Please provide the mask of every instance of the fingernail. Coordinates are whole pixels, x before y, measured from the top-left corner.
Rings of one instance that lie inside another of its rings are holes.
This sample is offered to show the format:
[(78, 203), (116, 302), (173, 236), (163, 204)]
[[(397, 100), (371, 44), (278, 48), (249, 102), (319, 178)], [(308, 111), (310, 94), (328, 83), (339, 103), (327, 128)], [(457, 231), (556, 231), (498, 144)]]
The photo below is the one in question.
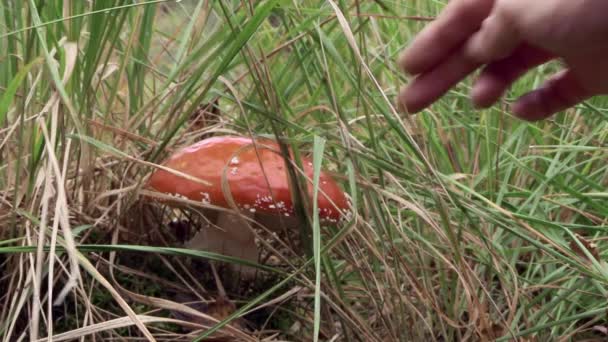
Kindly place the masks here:
[(527, 94), (519, 98), (516, 102), (511, 105), (511, 110), (514, 116), (527, 121), (536, 121), (547, 117), (548, 116), (542, 105), (541, 98), (539, 91), (538, 90)]
[(407, 89), (404, 85), (400, 90), (397, 96), (397, 108), (398, 112), (405, 114), (407, 114), (411, 113), (408, 109), (406, 103), (406, 89)]
[(401, 71), (407, 75), (408, 76), (413, 76), (413, 75), (410, 71), (407, 65), (408, 64), (407, 59), (408, 59), (407, 54), (407, 49), (402, 51), (397, 60), (397, 63)]
[(470, 93), (470, 97), (474, 108), (477, 109), (481, 109), (485, 107), (483, 99), (483, 88), (479, 83), (479, 81), (476, 81), (473, 86)]

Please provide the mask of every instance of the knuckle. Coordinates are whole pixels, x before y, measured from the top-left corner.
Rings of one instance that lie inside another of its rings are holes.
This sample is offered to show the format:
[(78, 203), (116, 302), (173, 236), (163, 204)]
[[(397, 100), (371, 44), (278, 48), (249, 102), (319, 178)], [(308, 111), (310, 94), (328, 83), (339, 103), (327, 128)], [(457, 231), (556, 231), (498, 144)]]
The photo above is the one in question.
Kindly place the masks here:
[(520, 16), (520, 10), (517, 4), (519, 2), (507, 1), (498, 1), (493, 11), (493, 13), (501, 23), (503, 25), (509, 26), (512, 30), (517, 27), (518, 20), (517, 20)]
[(472, 26), (478, 26), (483, 20), (491, 12), (493, 5), (493, 1), (487, 0), (460, 0), (454, 10), (456, 16), (462, 19), (462, 21), (467, 23)]

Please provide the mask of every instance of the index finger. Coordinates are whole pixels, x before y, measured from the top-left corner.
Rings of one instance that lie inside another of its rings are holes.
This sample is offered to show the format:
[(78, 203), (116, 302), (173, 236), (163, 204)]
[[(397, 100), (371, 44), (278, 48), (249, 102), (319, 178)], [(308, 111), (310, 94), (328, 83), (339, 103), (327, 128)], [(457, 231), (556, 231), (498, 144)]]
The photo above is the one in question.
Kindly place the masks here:
[(409, 47), (401, 55), (399, 63), (404, 71), (413, 74), (418, 74), (423, 73), (437, 65), (468, 39), (471, 35), (479, 29), (483, 21), (490, 13), (494, 4), (494, 0), (452, 0), (446, 6), (437, 19), (422, 30), (417, 36)]

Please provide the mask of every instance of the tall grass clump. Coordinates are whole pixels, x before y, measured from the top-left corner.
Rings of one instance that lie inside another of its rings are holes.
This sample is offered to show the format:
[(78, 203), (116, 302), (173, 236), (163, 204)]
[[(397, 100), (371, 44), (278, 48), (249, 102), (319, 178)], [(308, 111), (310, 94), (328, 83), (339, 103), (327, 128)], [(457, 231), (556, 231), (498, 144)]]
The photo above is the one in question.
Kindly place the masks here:
[[(312, 0), (220, 1), (118, 0), (114, 1), (2, 0), (0, 4), (0, 340), (5, 341), (32, 340), (206, 340), (372, 341), (599, 340), (608, 338), (608, 294), (607, 237), (608, 197), (607, 100), (598, 98), (539, 123), (525, 123), (510, 116), (505, 105), (557, 68), (550, 64), (519, 80), (503, 102), (487, 110), (473, 110), (467, 98), (469, 84), (462, 84), (429, 110), (412, 117), (397, 111), (394, 101), (398, 88), (409, 80), (397, 69), (395, 59), (414, 34), (438, 13), (446, 1), (370, 1)], [(182, 241), (201, 227), (200, 203), (175, 210), (155, 200), (144, 186), (148, 176), (172, 151), (210, 136), (229, 134), (273, 137), (332, 172), (352, 199), (353, 219), (336, 227), (321, 228), (313, 215), (304, 221), (303, 234), (260, 234), (264, 251), (257, 278), (248, 282), (228, 275), (220, 261), (239, 262), (208, 252), (185, 248)]]

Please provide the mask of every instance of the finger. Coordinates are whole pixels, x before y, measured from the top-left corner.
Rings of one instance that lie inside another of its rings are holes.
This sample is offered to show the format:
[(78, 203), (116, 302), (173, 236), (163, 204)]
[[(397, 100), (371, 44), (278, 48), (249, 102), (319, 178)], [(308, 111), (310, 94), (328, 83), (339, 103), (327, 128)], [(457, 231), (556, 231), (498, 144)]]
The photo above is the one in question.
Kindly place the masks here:
[(471, 97), (476, 107), (481, 108), (485, 108), (490, 106), (498, 100), (512, 83), (529, 70), (554, 58), (550, 53), (524, 44), (516, 48), (513, 54), (504, 59), (489, 64), (484, 68), (475, 82), (471, 91)]
[(487, 63), (504, 58), (512, 54), (513, 50), (519, 45), (521, 39), (514, 23), (508, 11), (502, 8), (507, 8), (498, 3), (493, 10), (490, 16), (485, 19), (482, 24), (480, 29), (475, 33), (471, 37), (467, 42), (465, 48), (466, 53), (472, 58), (482, 63)]
[(474, 32), (478, 30), (482, 22), (489, 14), (492, 8), (494, 0), (451, 0), (437, 19), (420, 32), (409, 47), (402, 53), (399, 63), (403, 70), (411, 74), (418, 74), (426, 72), (446, 58), (467, 39)]
[(516, 116), (526, 120), (533, 121), (544, 119), (558, 112), (573, 106), (595, 95), (584, 88), (570, 70), (564, 70), (545, 83), (542, 87), (527, 94), (518, 99), (512, 106), (512, 111)]
[(400, 105), (408, 112), (412, 114), (418, 112), (427, 107), (443, 95), (451, 88), (480, 66), (480, 64), (471, 60), (460, 50), (431, 70), (418, 76), (404, 88), (400, 91), (399, 98)]

